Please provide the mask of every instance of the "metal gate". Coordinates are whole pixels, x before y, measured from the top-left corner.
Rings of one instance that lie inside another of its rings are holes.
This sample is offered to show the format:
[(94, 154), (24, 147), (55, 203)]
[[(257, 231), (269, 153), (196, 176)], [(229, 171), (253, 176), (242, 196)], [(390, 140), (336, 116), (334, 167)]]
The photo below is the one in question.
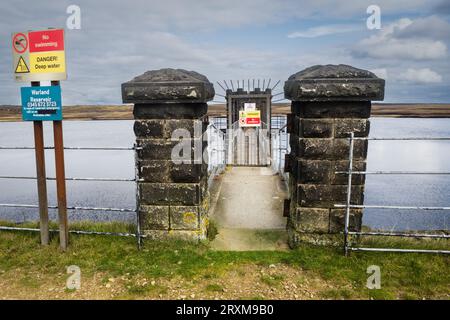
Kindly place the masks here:
[(237, 120), (228, 131), (227, 134), (227, 164), (237, 166), (265, 166), (270, 165), (271, 153), (270, 142), (270, 134), (266, 124), (262, 122), (260, 127), (240, 127)]

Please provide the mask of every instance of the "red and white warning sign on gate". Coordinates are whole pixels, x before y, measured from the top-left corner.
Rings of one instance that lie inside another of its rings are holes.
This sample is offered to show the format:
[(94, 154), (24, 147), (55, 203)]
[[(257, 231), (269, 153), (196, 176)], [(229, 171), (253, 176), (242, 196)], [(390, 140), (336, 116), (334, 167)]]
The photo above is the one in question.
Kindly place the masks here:
[(64, 46), (64, 29), (49, 29), (45, 30), (12, 33), (13, 69), (15, 80), (25, 82), (33, 81), (56, 80), (63, 80), (67, 79)]
[(239, 111), (239, 123), (240, 127), (259, 127), (261, 124), (261, 119), (260, 110), (254, 110), (248, 111), (243, 110)]

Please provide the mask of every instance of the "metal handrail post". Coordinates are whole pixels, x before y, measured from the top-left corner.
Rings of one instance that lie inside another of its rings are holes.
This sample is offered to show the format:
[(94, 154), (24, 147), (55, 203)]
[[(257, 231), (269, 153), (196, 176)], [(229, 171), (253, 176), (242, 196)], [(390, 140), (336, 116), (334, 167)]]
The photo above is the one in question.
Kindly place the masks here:
[(349, 155), (348, 178), (347, 192), (346, 207), (345, 219), (344, 230), (344, 248), (345, 256), (348, 256), (349, 247), (348, 243), (349, 229), (350, 207), (351, 201), (351, 196), (352, 176), (353, 160), (354, 138), (354, 134), (352, 131), (350, 134), (349, 143)]
[[(139, 196), (139, 188), (138, 183), (139, 179), (138, 164), (138, 154), (136, 150), (134, 151), (135, 167), (135, 177), (136, 183), (135, 181), (136, 193), (135, 191), (136, 201), (135, 209), (136, 211), (136, 236), (137, 246), (138, 250), (141, 250), (142, 244), (141, 232), (140, 223), (140, 217)], [(133, 146), (136, 147), (136, 144)]]

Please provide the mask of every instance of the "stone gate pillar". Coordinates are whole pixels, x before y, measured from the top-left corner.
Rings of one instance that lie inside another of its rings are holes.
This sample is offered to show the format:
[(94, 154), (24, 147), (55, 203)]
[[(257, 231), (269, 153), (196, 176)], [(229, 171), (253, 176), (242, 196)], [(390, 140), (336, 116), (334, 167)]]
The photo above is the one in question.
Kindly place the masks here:
[[(301, 240), (318, 243), (331, 240), (329, 235), (343, 231), (345, 209), (335, 209), (334, 204), (346, 202), (347, 174), (335, 174), (335, 171), (347, 171), (349, 152), (349, 134), (354, 131), (355, 137), (367, 137), (369, 133), (369, 120), (372, 100), (384, 100), (384, 80), (378, 78), (371, 72), (344, 65), (318, 65), (306, 69), (291, 76), (285, 84), (285, 98), (292, 100), (291, 113), (288, 119), (288, 128), (291, 151), (286, 160), (286, 169), (290, 174), (290, 203), (287, 226), (290, 246), (295, 247)], [(353, 170), (364, 171), (366, 167), (367, 140), (355, 140)], [(363, 204), (365, 176), (361, 175), (353, 175), (351, 204)], [(361, 230), (362, 210), (355, 209), (350, 212), (350, 230)]]
[(136, 164), (138, 180), (137, 200), (142, 233), (153, 239), (178, 238), (190, 240), (202, 239), (206, 237), (207, 213), (209, 202), (207, 187), (207, 164), (202, 159), (208, 143), (203, 135), (207, 126), (207, 102), (214, 97), (214, 87), (205, 76), (195, 72), (178, 69), (163, 69), (147, 72), (122, 85), (122, 93), (123, 103), (134, 103), (134, 130), (136, 137)]

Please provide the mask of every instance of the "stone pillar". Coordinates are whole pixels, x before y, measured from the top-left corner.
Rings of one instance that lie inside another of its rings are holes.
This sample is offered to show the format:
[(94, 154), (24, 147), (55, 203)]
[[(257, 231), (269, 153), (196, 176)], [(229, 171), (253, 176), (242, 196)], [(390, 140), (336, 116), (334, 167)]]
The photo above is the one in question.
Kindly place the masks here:
[[(292, 100), (291, 111), (288, 120), (288, 128), (291, 151), (286, 160), (286, 169), (290, 174), (290, 200), (288, 220), (289, 245), (294, 248), (300, 241), (320, 243), (327, 242), (334, 238), (329, 234), (335, 234), (343, 231), (345, 209), (335, 209), (334, 204), (346, 204), (347, 174), (335, 174), (335, 171), (348, 171), (349, 137), (352, 131), (356, 137), (367, 137), (369, 133), (369, 120), (372, 100), (384, 100), (384, 80), (378, 78), (371, 72), (344, 65), (318, 65), (306, 69), (291, 76), (285, 84), (285, 98)], [(354, 163), (353, 170), (365, 171), (368, 140), (354, 140)], [(351, 204), (363, 204), (365, 176), (361, 175), (353, 175)], [(353, 209), (350, 215), (350, 230), (361, 230), (362, 210)]]
[[(122, 97), (124, 103), (134, 103), (134, 130), (136, 137), (136, 167), (138, 179), (137, 198), (142, 233), (153, 239), (179, 238), (189, 240), (203, 239), (206, 237), (207, 215), (209, 200), (207, 185), (207, 163), (203, 160), (203, 153), (208, 145), (203, 135), (207, 126), (207, 102), (214, 97), (214, 88), (205, 76), (195, 72), (178, 69), (162, 69), (147, 72), (122, 85)], [(179, 163), (179, 156), (185, 157), (183, 163)], [(177, 129), (183, 129), (180, 134), (173, 132)]]

